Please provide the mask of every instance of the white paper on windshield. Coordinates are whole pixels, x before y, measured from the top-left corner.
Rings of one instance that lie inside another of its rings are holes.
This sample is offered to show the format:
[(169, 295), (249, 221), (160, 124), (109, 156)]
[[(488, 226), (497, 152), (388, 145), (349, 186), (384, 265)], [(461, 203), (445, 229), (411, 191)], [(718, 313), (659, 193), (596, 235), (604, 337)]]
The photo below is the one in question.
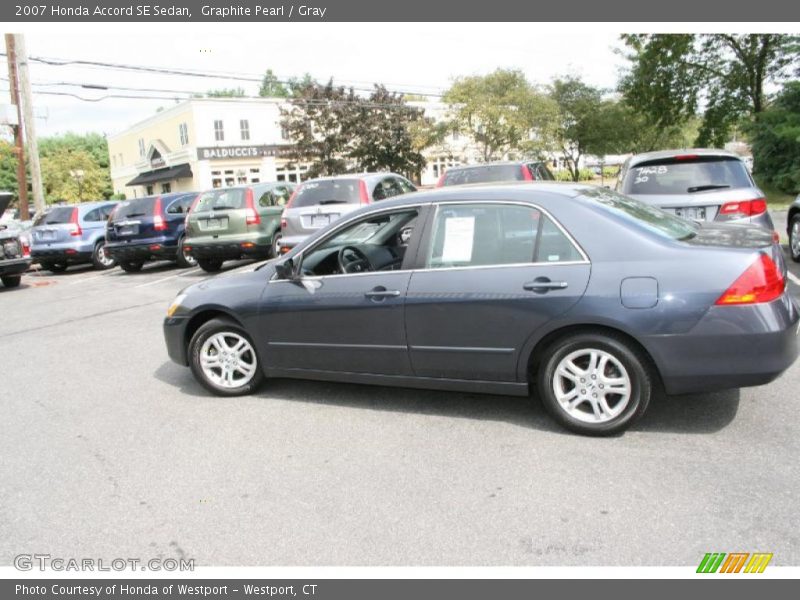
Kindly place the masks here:
[(474, 231), (475, 219), (473, 215), (469, 217), (451, 217), (446, 219), (445, 226), (445, 238), (443, 247), (442, 262), (469, 262), (472, 258), (472, 254), (474, 238)]

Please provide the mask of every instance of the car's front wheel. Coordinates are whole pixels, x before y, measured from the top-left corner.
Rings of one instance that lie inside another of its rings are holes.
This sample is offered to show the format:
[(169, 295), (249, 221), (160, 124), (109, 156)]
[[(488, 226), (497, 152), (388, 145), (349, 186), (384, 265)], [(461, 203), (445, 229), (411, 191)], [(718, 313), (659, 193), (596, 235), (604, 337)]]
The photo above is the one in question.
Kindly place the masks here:
[(193, 336), (189, 344), (190, 367), (197, 380), (207, 389), (215, 394), (223, 396), (237, 396), (252, 393), (262, 382), (264, 377), (254, 345), (248, 334), (238, 324), (226, 319), (212, 319), (201, 326)]
[(15, 275), (13, 276), (9, 275), (0, 277), (0, 281), (2, 281), (3, 285), (8, 288), (14, 288), (19, 286), (21, 282), (21, 275)]
[(547, 411), (563, 426), (578, 433), (589, 435), (610, 435), (624, 430), (644, 414), (649, 403), (652, 390), (651, 378), (644, 358), (624, 340), (615, 336), (596, 333), (582, 333), (563, 338), (549, 348), (537, 374), (539, 395)]
[(789, 247), (792, 260), (796, 262), (800, 262), (800, 214), (793, 216), (789, 229)]

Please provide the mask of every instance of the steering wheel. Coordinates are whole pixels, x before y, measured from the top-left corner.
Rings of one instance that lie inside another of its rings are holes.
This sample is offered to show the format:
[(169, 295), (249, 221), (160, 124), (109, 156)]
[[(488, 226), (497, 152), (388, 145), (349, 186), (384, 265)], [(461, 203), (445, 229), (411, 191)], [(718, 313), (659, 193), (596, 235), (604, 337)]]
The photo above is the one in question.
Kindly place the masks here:
[(374, 270), (366, 254), (358, 248), (353, 246), (343, 246), (338, 253), (338, 264), (342, 274), (365, 272)]

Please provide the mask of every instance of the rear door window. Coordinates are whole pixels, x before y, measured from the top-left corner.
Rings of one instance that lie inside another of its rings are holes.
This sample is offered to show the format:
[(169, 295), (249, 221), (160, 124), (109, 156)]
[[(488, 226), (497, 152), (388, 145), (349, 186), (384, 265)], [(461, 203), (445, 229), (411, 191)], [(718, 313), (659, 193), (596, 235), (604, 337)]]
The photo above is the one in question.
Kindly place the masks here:
[(292, 204), (292, 208), (298, 208), (310, 206), (334, 204), (357, 204), (361, 202), (360, 191), (360, 179), (335, 179), (333, 180), (309, 181), (302, 184), (299, 188)]
[(753, 185), (744, 163), (739, 159), (715, 156), (696, 156), (688, 158), (675, 158), (648, 162), (630, 167), (625, 174), (623, 192), (629, 194), (688, 194), (705, 191), (750, 187)]

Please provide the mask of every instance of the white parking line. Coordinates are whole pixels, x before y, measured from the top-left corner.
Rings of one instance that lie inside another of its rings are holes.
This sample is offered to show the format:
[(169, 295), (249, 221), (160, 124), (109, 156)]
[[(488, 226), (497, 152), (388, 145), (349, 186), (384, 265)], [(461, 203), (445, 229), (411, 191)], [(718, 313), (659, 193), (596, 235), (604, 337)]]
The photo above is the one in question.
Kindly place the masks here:
[(119, 274), (114, 270), (108, 270), (101, 273), (96, 274), (71, 281), (67, 284), (71, 285), (75, 285), (90, 280), (100, 277), (102, 277), (114, 274)]
[(133, 287), (137, 288), (145, 287), (153, 285), (176, 278), (184, 276), (200, 270), (198, 266), (197, 268), (191, 269), (182, 273), (147, 282)]
[(790, 272), (787, 272), (788, 276), (791, 281), (796, 285), (800, 286), (800, 278)]

